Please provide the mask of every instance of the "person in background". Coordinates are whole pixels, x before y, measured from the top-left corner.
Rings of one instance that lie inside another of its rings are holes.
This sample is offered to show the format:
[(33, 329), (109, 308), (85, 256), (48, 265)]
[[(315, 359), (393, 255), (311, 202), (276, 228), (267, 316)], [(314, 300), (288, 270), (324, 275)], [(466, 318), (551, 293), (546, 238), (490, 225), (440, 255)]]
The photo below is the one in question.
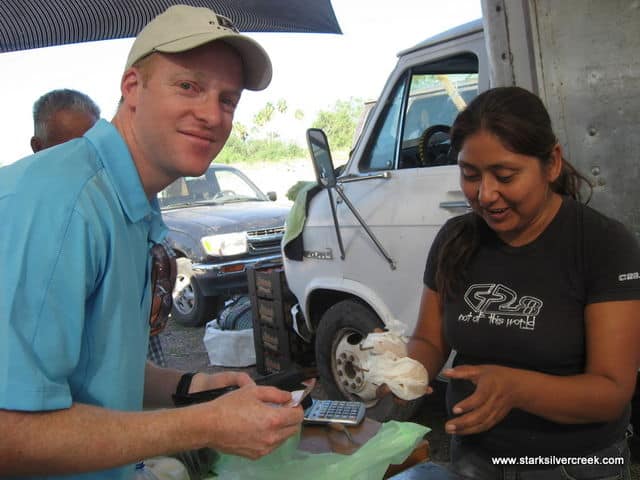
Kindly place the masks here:
[[(159, 368), (144, 360), (151, 325), (160, 315), (151, 315), (152, 285), (158, 278), (149, 252), (165, 238), (166, 233), (155, 194), (181, 176), (201, 176), (224, 145), (231, 131), (234, 112), (244, 89), (262, 90), (271, 82), (271, 60), (259, 43), (239, 33), (230, 20), (208, 9), (175, 4), (153, 20), (136, 36), (120, 83), (121, 101), (112, 122), (100, 120), (80, 138), (45, 150), (7, 166), (0, 171), (0, 216), (3, 220), (3, 233), (0, 237), (0, 270), (3, 276), (0, 303), (0, 476), (63, 476), (117, 479), (133, 476), (133, 464), (145, 458), (206, 447), (255, 459), (268, 453), (298, 431), (303, 418), (302, 408), (285, 406), (292, 394), (272, 387), (257, 386), (246, 373), (226, 372), (212, 375)], [(238, 388), (209, 402), (172, 409), (142, 410), (143, 405), (172, 406), (172, 396), (229, 386)]]
[[(537, 96), (519, 87), (502, 87), (483, 92), (458, 115), (451, 130), (451, 143), (458, 155), (461, 186), (473, 212), (449, 220), (439, 232), (428, 255), (418, 322), (408, 346), (411, 357), (423, 363), (434, 379), (453, 348), (457, 352), (453, 367), (442, 372), (448, 378), (447, 405), (450, 417), (444, 428), (452, 437), (450, 471), (464, 479), (584, 479), (629, 478), (629, 451), (626, 440), (640, 351), (640, 252), (635, 237), (620, 223), (579, 202), (585, 179), (565, 160), (544, 105)], [(517, 463), (503, 466), (491, 460), (496, 457), (511, 457)], [(578, 458), (584, 461), (562, 465), (562, 458)]]
[[(82, 136), (100, 119), (100, 109), (89, 96), (76, 90), (68, 89), (59, 89), (48, 92), (40, 97), (33, 105), (34, 134), (31, 140), (31, 148), (35, 154), (39, 151), (68, 141)], [(147, 358), (158, 366), (166, 367), (166, 362), (159, 332), (152, 330), (149, 339)], [(167, 249), (169, 245), (162, 244)]]
[(33, 153), (65, 142), (75, 138), (80, 137), (96, 123), (100, 117), (100, 110), (90, 97), (83, 93), (72, 89), (58, 89), (49, 92), (41, 96), (33, 105), (34, 134), (30, 141)]

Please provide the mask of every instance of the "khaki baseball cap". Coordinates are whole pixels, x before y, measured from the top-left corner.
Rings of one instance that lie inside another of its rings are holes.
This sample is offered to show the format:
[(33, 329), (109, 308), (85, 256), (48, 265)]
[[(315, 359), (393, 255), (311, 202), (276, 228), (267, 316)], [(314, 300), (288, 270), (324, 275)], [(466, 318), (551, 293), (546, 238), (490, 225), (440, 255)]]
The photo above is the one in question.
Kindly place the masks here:
[(267, 53), (258, 43), (249, 37), (241, 34), (227, 17), (222, 16), (207, 8), (195, 7), (184, 5), (174, 5), (148, 23), (138, 34), (129, 53), (125, 70), (131, 67), (134, 63), (153, 52), (174, 53), (187, 51), (213, 41), (220, 40), (232, 46), (242, 58), (245, 81), (245, 88), (252, 90), (264, 90), (269, 84), (272, 77), (272, 69), (271, 62)]

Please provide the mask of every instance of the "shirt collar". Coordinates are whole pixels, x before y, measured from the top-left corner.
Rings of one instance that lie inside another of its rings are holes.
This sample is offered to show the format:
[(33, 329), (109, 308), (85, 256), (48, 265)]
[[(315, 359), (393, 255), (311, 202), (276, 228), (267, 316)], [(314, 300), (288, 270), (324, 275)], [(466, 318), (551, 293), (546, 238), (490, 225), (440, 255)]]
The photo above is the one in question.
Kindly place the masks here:
[(166, 227), (162, 221), (159, 205), (155, 198), (150, 202), (147, 197), (142, 186), (139, 175), (126, 143), (114, 125), (101, 118), (85, 135), (97, 151), (98, 156), (106, 171), (112, 183), (124, 213), (133, 224), (145, 220), (151, 223), (150, 240), (157, 242), (162, 240), (166, 232)]

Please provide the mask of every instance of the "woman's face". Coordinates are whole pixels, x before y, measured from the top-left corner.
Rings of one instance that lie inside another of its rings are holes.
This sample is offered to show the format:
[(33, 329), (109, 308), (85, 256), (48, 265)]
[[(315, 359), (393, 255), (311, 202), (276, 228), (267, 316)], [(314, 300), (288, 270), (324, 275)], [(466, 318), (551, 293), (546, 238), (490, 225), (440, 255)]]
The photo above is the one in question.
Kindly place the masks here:
[(552, 152), (552, 160), (547, 166), (543, 165), (538, 158), (512, 152), (506, 149), (497, 136), (482, 129), (466, 139), (457, 159), (461, 173), (461, 187), (472, 208), (505, 243), (514, 246), (520, 246), (531, 242), (543, 231), (553, 218), (561, 203), (561, 197), (551, 191), (550, 184), (559, 176), (562, 164), (562, 153), (559, 145), (555, 146)]

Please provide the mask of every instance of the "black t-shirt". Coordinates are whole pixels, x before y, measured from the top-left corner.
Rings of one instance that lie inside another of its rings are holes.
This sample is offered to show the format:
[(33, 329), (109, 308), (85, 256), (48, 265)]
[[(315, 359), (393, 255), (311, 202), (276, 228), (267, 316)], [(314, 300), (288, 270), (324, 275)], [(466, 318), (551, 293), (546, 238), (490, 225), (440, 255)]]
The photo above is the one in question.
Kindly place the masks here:
[[(575, 375), (583, 372), (585, 364), (585, 338), (584, 309), (587, 304), (607, 301), (640, 299), (640, 250), (635, 239), (623, 225), (565, 196), (561, 208), (544, 232), (530, 244), (520, 247), (512, 247), (504, 243), (482, 222), (480, 247), (470, 262), (461, 295), (445, 301), (443, 321), (446, 341), (458, 352), (454, 364), (494, 364), (558, 375)], [(485, 433), (460, 437), (464, 443), (476, 444), (490, 453), (509, 455), (587, 454), (622, 438), (629, 420), (629, 407), (620, 418), (610, 423), (572, 424), (559, 424), (517, 409), (512, 410), (502, 422)], [(451, 220), (445, 224), (434, 241), (427, 262), (424, 281), (429, 288), (437, 290), (435, 280), (436, 261), (440, 247), (457, 222), (469, 221), (471, 213)], [(450, 415), (452, 406), (472, 393), (475, 386), (469, 381), (449, 381), (447, 400)]]

